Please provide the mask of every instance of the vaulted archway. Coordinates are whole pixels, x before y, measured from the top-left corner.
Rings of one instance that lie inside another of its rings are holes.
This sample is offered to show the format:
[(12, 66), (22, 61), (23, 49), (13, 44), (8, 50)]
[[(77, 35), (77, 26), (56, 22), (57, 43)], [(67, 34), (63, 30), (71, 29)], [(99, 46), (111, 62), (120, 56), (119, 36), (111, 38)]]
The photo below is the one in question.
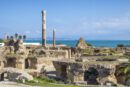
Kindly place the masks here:
[(91, 84), (96, 85), (98, 84), (97, 79), (99, 73), (98, 72), (95, 68), (91, 67), (87, 70), (85, 70), (84, 75), (84, 81), (87, 81), (87, 84)]

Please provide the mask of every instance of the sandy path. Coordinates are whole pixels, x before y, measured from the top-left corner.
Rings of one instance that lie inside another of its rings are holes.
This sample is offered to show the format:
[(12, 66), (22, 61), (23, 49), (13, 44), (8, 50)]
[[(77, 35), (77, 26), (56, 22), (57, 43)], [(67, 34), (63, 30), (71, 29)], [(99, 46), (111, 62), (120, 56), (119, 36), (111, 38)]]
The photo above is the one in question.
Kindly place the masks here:
[(0, 83), (0, 87), (39, 87), (37, 86), (31, 86), (27, 85), (14, 82), (6, 81), (1, 81)]

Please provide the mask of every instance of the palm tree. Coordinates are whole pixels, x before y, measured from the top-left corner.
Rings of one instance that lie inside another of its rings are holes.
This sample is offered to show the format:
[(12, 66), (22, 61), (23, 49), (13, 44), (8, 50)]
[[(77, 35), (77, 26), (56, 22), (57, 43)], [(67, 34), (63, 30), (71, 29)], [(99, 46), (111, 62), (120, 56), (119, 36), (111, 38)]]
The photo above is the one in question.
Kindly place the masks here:
[(15, 39), (17, 40), (19, 35), (16, 33), (15, 34)]
[(8, 35), (7, 38), (8, 41), (10, 39)]
[(26, 39), (26, 35), (23, 35), (23, 39), (25, 40)]
[(18, 38), (19, 38), (20, 41), (22, 38), (22, 36), (20, 34)]
[(15, 38), (12, 36), (10, 36), (10, 39), (13, 40)]

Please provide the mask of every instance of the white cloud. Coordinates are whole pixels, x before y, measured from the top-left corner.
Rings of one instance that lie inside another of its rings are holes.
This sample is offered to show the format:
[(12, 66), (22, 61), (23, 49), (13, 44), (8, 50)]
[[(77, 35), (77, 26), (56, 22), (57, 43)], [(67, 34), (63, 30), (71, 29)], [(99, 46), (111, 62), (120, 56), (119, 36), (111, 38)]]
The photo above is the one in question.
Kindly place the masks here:
[(103, 29), (107, 28), (111, 28), (120, 29), (130, 28), (130, 15), (125, 15), (124, 17), (112, 18), (103, 19), (98, 21), (83, 21), (81, 25), (82, 25), (82, 28), (90, 28), (93, 29), (91, 28), (98, 29), (100, 28), (101, 30), (103, 27)]
[(32, 32), (30, 31), (25, 31), (25, 34), (30, 34)]

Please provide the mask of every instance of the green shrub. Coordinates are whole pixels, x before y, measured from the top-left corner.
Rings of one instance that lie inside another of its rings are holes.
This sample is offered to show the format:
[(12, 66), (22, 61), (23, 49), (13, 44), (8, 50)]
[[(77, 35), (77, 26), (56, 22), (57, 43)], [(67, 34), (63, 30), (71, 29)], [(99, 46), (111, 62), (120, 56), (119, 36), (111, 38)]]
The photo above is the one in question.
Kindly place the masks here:
[(45, 77), (46, 78), (36, 77), (35, 76), (34, 80), (40, 83), (57, 83), (57, 81), (56, 80)]
[(35, 80), (27, 81), (26, 79), (26, 82), (31, 83), (36, 83), (36, 81)]
[(117, 47), (124, 47), (124, 44), (118, 44)]
[(87, 44), (88, 46), (92, 46), (92, 44), (88, 43)]
[(0, 43), (3, 43), (4, 42), (3, 39), (0, 39)]

